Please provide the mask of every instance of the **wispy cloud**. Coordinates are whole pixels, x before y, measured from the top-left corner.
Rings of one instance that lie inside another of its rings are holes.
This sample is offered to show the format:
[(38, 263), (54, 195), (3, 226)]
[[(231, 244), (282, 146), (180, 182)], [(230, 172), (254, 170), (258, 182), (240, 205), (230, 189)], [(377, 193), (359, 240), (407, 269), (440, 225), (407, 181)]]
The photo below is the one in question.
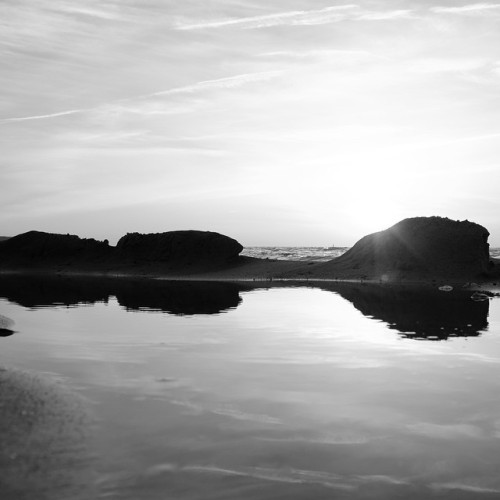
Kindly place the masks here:
[[(63, 47), (68, 51), (72, 45), (76, 48), (80, 39), (85, 38), (87, 45), (92, 46), (96, 41), (110, 36), (108, 31), (100, 29), (102, 24), (95, 21), (102, 21), (106, 22), (122, 20), (121, 12), (123, 8), (118, 9), (109, 4), (101, 6), (92, 1), (84, 3), (80, 1), (78, 6), (64, 2), (42, 0), (38, 1), (27, 0), (15, 2), (0, 2), (0, 15), (2, 31), (2, 36), (0, 40), (0, 47), (17, 51), (24, 55), (42, 53), (47, 57), (51, 54), (60, 54)], [(86, 37), (91, 34), (92, 39)]]
[(265, 72), (251, 73), (242, 74), (224, 78), (201, 81), (191, 85), (170, 89), (149, 94), (143, 97), (150, 97), (174, 94), (191, 93), (214, 89), (229, 89), (239, 87), (250, 83), (254, 83), (272, 79), (280, 75), (280, 71), (269, 71)]
[(314, 49), (316, 50), (277, 51), (267, 52), (260, 54), (260, 57), (275, 57), (296, 58), (300, 59), (305, 58), (328, 58), (352, 60), (364, 59), (377, 56), (365, 50), (346, 50), (324, 49)]
[(479, 15), (486, 14), (494, 10), (500, 10), (500, 4), (494, 3), (475, 3), (473, 4), (467, 4), (462, 6), (452, 7), (446, 7), (438, 6), (431, 8), (431, 11), (438, 13), (445, 13), (467, 15)]
[(476, 438), (474, 439), (482, 438), (484, 435), (483, 431), (479, 427), (468, 424), (437, 424), (426, 422), (420, 422), (407, 426), (407, 429), (412, 433), (429, 437), (436, 439), (444, 439), (471, 438)]
[(59, 3), (55, 7), (47, 6), (47, 8), (61, 13), (79, 16), (87, 16), (93, 18), (108, 20), (123, 20), (124, 16), (120, 13), (118, 8), (114, 5), (108, 4), (105, 8), (101, 8), (92, 3), (89, 5), (74, 5)]
[(292, 469), (284, 471), (279, 469), (259, 467), (249, 467), (236, 470), (236, 469), (223, 468), (214, 466), (188, 465), (180, 467), (173, 464), (160, 464), (150, 469), (150, 474), (155, 475), (164, 471), (179, 470), (190, 472), (232, 476), (242, 476), (280, 483), (300, 484), (305, 483), (322, 485), (329, 488), (350, 491), (355, 489), (354, 485), (349, 484), (345, 478), (339, 475), (322, 471), (310, 470)]
[(457, 482), (451, 482), (449, 483), (437, 483), (432, 485), (432, 488), (438, 490), (452, 490), (465, 492), (469, 493), (484, 494), (496, 494), (500, 493), (500, 489), (491, 488), (487, 486), (473, 485), (469, 485)]
[(395, 10), (393, 11), (386, 11), (378, 12), (376, 11), (363, 13), (356, 17), (356, 20), (376, 21), (381, 20), (385, 20), (408, 19), (414, 17), (413, 10)]
[(64, 116), (77, 114), (82, 112), (89, 111), (89, 109), (72, 109), (74, 110), (69, 110), (48, 114), (20, 117), (1, 119), (0, 123), (15, 122), (19, 122), (33, 120), (39, 120), (43, 119), (56, 118)]
[(413, 17), (413, 10), (402, 10), (374, 11), (361, 9), (360, 5), (350, 4), (327, 7), (320, 9), (305, 11), (290, 11), (258, 16), (227, 19), (211, 20), (193, 23), (185, 22), (178, 22), (176, 26), (177, 30), (194, 30), (229, 27), (236, 27), (244, 29), (252, 29), (267, 28), (286, 25), (291, 26), (308, 26), (325, 24), (339, 22), (344, 20), (367, 21), (387, 20), (407, 18)]
[(410, 71), (418, 73), (455, 73), (453, 72), (464, 73), (476, 71), (485, 67), (489, 64), (486, 59), (476, 58), (428, 58), (417, 60), (410, 64), (409, 67)]
[[(0, 119), (0, 123), (19, 122), (34, 120), (50, 119), (96, 111), (104, 112), (107, 110), (114, 112), (123, 111), (127, 111), (127, 103), (135, 103), (130, 111), (137, 113), (141, 113), (141, 106), (136, 104), (151, 98), (172, 95), (193, 94), (205, 91), (220, 89), (234, 89), (248, 84), (260, 82), (272, 79), (280, 75), (280, 71), (268, 71), (266, 72), (249, 73), (216, 79), (201, 81), (191, 85), (183, 86), (118, 100), (88, 108), (67, 110), (53, 113)], [(145, 114), (163, 114), (167, 111), (146, 105), (144, 109)], [(174, 110), (174, 113), (179, 112)]]
[(358, 5), (348, 4), (315, 10), (305, 11), (291, 11), (251, 17), (246, 17), (203, 22), (191, 24), (187, 23), (186, 24), (180, 23), (175, 27), (180, 30), (190, 30), (214, 28), (227, 27), (234, 26), (249, 29), (263, 28), (284, 25), (297, 25), (320, 24), (338, 21), (345, 18), (346, 12), (359, 9)]

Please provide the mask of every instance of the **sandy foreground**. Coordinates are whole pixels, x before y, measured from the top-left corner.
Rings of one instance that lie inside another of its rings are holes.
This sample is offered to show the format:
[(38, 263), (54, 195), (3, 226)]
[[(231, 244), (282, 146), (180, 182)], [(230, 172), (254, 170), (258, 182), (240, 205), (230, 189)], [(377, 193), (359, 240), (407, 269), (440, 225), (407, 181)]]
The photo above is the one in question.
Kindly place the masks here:
[(0, 368), (0, 499), (5, 500), (25, 500), (32, 499), (44, 500), (93, 499), (92, 488), (94, 481), (90, 466), (90, 454), (91, 418), (83, 399), (69, 390), (63, 383), (48, 376), (30, 373), (14, 369)]

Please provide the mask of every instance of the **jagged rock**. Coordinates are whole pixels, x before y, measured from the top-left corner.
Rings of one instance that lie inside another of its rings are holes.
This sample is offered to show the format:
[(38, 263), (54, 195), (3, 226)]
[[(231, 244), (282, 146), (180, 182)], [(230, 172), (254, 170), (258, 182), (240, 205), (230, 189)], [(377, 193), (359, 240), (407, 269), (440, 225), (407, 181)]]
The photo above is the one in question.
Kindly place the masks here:
[(488, 272), (491, 266), (489, 256), (488, 231), (480, 225), (467, 221), (454, 221), (447, 218), (435, 217), (417, 217), (403, 220), (386, 230), (365, 236), (343, 255), (321, 266), (316, 267), (315, 272), (341, 277), (386, 279), (390, 280), (401, 278), (472, 278)]
[(130, 233), (120, 239), (116, 247), (121, 256), (127, 256), (139, 262), (154, 261), (158, 262), (189, 263), (197, 263), (201, 262), (220, 263), (227, 262), (236, 258), (243, 249), (242, 245), (233, 239), (215, 232), (188, 230), (148, 234)]

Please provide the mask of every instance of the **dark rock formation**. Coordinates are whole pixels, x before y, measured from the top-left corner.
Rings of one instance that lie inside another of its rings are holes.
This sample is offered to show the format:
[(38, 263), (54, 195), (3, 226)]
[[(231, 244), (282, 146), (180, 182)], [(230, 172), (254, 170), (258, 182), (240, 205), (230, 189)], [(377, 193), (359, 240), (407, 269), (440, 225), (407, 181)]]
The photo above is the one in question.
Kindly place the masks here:
[(110, 248), (105, 242), (101, 242), (94, 239), (82, 239), (75, 235), (68, 235), (56, 234), (34, 231), (30, 231), (0, 242), (0, 265), (4, 267), (8, 266), (41, 267), (49, 265), (68, 265), (76, 263), (88, 263), (103, 260), (110, 256)]
[(402, 279), (423, 278), (474, 278), (488, 272), (492, 265), (489, 258), (488, 231), (480, 225), (467, 221), (454, 221), (447, 218), (435, 217), (418, 217), (403, 220), (386, 230), (365, 236), (343, 255), (323, 265), (314, 267), (314, 274), (327, 274), (333, 277), (348, 278)]
[(192, 231), (176, 231), (150, 234), (130, 233), (120, 239), (116, 247), (121, 257), (131, 258), (140, 263), (149, 262), (163, 262), (188, 265), (199, 263), (224, 263), (236, 259), (243, 249), (242, 245), (233, 239), (215, 232)]
[(154, 234), (130, 233), (120, 239), (116, 247), (110, 246), (107, 240), (103, 242), (92, 239), (82, 239), (77, 236), (31, 231), (0, 242), (0, 269), (31, 269), (42, 270), (47, 269), (97, 271), (110, 271), (123, 273), (132, 272), (166, 272), (181, 271), (191, 273), (209, 270), (223, 266), (236, 259), (243, 248), (236, 240), (214, 232), (192, 231), (177, 231)]

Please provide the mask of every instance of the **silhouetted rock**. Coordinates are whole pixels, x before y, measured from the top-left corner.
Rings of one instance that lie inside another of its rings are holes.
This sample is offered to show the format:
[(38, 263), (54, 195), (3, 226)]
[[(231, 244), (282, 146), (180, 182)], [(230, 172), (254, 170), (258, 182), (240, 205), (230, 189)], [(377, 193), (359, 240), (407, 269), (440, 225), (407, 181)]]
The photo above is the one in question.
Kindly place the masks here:
[(386, 230), (365, 236), (343, 255), (329, 262), (314, 268), (314, 274), (319, 274), (343, 278), (363, 278), (388, 279), (450, 278), (469, 279), (487, 273), (492, 267), (489, 258), (488, 231), (480, 225), (467, 221), (454, 221), (447, 218), (435, 217), (418, 217), (403, 220)]
[(22, 271), (38, 270), (43, 271), (115, 273), (140, 276), (153, 275), (180, 279), (194, 276), (204, 279), (271, 279), (275, 278), (310, 279), (372, 279), (385, 281), (438, 279), (475, 281), (500, 278), (500, 262), (489, 258), (488, 231), (480, 225), (466, 221), (458, 221), (437, 217), (418, 217), (404, 220), (384, 231), (365, 236), (343, 255), (326, 263), (269, 261), (238, 256), (244, 248), (236, 240), (218, 233), (206, 231), (177, 231), (150, 234), (130, 233), (120, 239), (116, 247), (93, 239), (82, 239), (77, 236), (52, 234), (33, 231), (0, 242), (0, 269)]
[(215, 232), (191, 231), (177, 231), (153, 234), (130, 233), (120, 239), (116, 247), (110, 246), (108, 240), (83, 239), (73, 235), (54, 234), (35, 231), (31, 231), (0, 242), (0, 269), (15, 269), (86, 271), (132, 273), (161, 272), (170, 273), (181, 270), (185, 273), (190, 274), (214, 269), (236, 260), (243, 247), (235, 240)]
[(41, 267), (48, 265), (69, 265), (77, 263), (82, 264), (100, 261), (110, 256), (110, 248), (106, 243), (91, 239), (83, 239), (75, 235), (65, 235), (34, 231), (30, 231), (0, 242), (0, 265), (4, 267), (8, 266)]
[(224, 263), (236, 259), (243, 249), (242, 245), (233, 239), (215, 232), (190, 230), (148, 234), (130, 233), (120, 239), (116, 247), (121, 257), (128, 257), (133, 259), (137, 262), (163, 262), (179, 264), (210, 263)]

